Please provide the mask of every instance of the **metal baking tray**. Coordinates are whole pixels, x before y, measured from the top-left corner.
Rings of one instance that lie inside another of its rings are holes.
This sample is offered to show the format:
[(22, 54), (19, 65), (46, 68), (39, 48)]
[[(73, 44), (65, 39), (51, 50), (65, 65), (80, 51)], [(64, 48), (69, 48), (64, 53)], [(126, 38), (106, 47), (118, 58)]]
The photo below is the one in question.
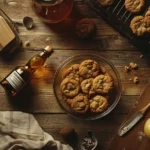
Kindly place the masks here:
[(124, 0), (114, 0), (114, 2), (112, 5), (105, 7), (101, 6), (97, 1), (98, 0), (84, 0), (89, 6), (91, 8), (107, 22), (123, 35), (129, 39), (132, 42), (139, 45), (139, 41), (141, 45), (145, 44), (149, 47), (150, 47), (150, 36), (145, 36), (139, 37), (133, 34), (130, 28), (130, 23), (133, 17), (137, 16), (138, 15), (144, 15), (148, 9), (149, 5), (150, 7), (150, 2), (149, 0), (145, 0), (145, 5), (143, 9), (138, 13), (137, 14), (133, 14), (129, 12), (125, 9)]

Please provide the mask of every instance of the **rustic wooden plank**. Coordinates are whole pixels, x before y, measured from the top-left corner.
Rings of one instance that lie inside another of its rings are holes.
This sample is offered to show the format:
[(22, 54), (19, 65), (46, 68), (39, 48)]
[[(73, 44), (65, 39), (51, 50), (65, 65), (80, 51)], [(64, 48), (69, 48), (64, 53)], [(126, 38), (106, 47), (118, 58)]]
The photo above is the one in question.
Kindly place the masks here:
[[(99, 144), (98, 148), (102, 149), (103, 150), (107, 149), (108, 144), (111, 139), (111, 138), (118, 128), (122, 121), (125, 116), (124, 115), (120, 116), (116, 116), (112, 118), (98, 119), (100, 120), (92, 121), (84, 121), (75, 119), (61, 114), (56, 116), (55, 114), (53, 115), (37, 115), (36, 113), (35, 117), (43, 129), (45, 131), (52, 135), (56, 140), (60, 140), (61, 142), (66, 143), (63, 139), (59, 133), (60, 130), (65, 127), (73, 127), (78, 135), (78, 143), (76, 144), (79, 144), (81, 139), (85, 136), (87, 135), (87, 131), (90, 130), (94, 133), (96, 137), (98, 137)], [(111, 127), (110, 129), (110, 125), (111, 123)], [(59, 119), (56, 118), (60, 117), (59, 118)]]
[[(53, 91), (47, 89), (47, 92), (38, 93), (34, 93), (32, 89), (31, 91), (31, 88), (27, 88), (21, 96), (18, 96), (14, 98), (10, 97), (8, 97), (6, 93), (0, 93), (1, 94), (0, 101), (0, 106), (4, 106), (0, 108), (1, 112), (3, 110), (23, 110), (28, 112), (41, 113), (65, 113), (58, 103), (56, 98), (54, 95)], [(122, 95), (118, 105), (115, 110), (114, 113), (117, 114), (126, 114), (136, 101), (138, 97), (139, 96), (130, 96)], [(1, 90), (5, 90), (1, 87), (0, 88)]]
[[(96, 48), (110, 49), (112, 50), (116, 49), (118, 50), (122, 48), (122, 44), (124, 44), (124, 50), (135, 50), (136, 48), (135, 46), (131, 45), (127, 39), (123, 37), (109, 25), (98, 16), (86, 5), (81, 1), (75, 1), (75, 7), (72, 12), (71, 19), (70, 18), (66, 19), (63, 23), (55, 25), (47, 25), (40, 21), (34, 13), (31, 7), (31, 1), (27, 0), (23, 3), (19, 2), (16, 6), (12, 6), (7, 3), (1, 4), (4, 6), (3, 8), (6, 12), (10, 18), (20, 19), (24, 17), (24, 13), (26, 13), (26, 15), (32, 16), (35, 21), (35, 25), (36, 27), (32, 30), (29, 31), (22, 26), (18, 26), (20, 34), (21, 34), (21, 38), (24, 42), (24, 39), (29, 39), (33, 42), (34, 40), (35, 45), (33, 46), (37, 45), (36, 40), (37, 42), (41, 41), (40, 43), (44, 42), (48, 38), (50, 43), (53, 43), (55, 47), (56, 46), (68, 48), (79, 47), (79, 45), (84, 49), (91, 48), (91, 49), (96, 46)], [(97, 30), (96, 35), (90, 42), (84, 41), (76, 37), (75, 30), (75, 25), (77, 21), (79, 18), (79, 16), (83, 18), (85, 17), (88, 18), (92, 18), (96, 25)], [(92, 16), (90, 15), (91, 13), (89, 12), (92, 12)], [(67, 43), (73, 43), (69, 45)], [(73, 16), (75, 15), (73, 14), (79, 14), (77, 15)], [(65, 32), (67, 31), (72, 31), (70, 32)], [(35, 33), (36, 31), (36, 34), (32, 34)], [(78, 8), (77, 10), (75, 9)], [(19, 14), (17, 13), (20, 12)]]
[[(22, 65), (26, 64), (29, 59), (40, 52), (42, 49), (48, 45), (52, 45), (53, 49), (54, 47), (54, 52), (50, 58), (48, 59), (47, 60), (47, 65), (49, 66), (53, 66), (55, 69), (67, 59), (73, 56), (80, 55), (89, 54), (94, 54), (97, 56), (101, 56), (113, 63), (115, 67), (124, 67), (125, 65), (129, 65), (130, 62), (134, 62), (138, 64), (139, 68), (145, 68), (150, 67), (150, 58), (149, 60), (150, 55), (150, 51), (145, 53), (141, 51), (125, 51), (123, 50), (117, 51), (101, 50), (103, 49), (94, 48), (93, 50), (89, 49), (82, 49), (79, 45), (78, 49), (74, 48), (73, 50), (65, 48), (62, 48), (62, 47), (58, 49), (50, 43), (44, 43), (43, 41), (43, 45), (42, 47), (40, 41), (37, 41), (38, 45), (29, 46), (28, 48), (24, 49), (21, 48), (17, 50), (19, 51), (13, 55), (10, 56), (9, 60), (7, 59), (3, 59), (3, 57), (0, 58), (0, 65), (6, 69), (9, 68), (13, 68), (18, 65)], [(145, 56), (141, 60), (140, 56), (143, 55)]]

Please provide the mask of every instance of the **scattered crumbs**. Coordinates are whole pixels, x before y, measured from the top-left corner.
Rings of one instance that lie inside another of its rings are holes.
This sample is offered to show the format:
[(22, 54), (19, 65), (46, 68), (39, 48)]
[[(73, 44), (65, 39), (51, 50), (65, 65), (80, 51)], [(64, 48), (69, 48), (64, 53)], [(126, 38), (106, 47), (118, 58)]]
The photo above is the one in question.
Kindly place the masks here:
[(29, 46), (30, 45), (30, 41), (26, 41), (24, 44), (25, 46)]
[(136, 63), (132, 62), (130, 62), (129, 66), (133, 69), (137, 69), (138, 67), (138, 65)]
[(131, 69), (127, 66), (124, 67), (124, 68), (126, 72), (129, 72), (130, 70)]
[(50, 37), (48, 37), (47, 36), (46, 41), (50, 41)]
[(144, 56), (145, 55), (140, 55), (140, 58), (143, 58)]
[(130, 78), (129, 80), (131, 83), (132, 79), (132, 78)]
[(137, 134), (137, 138), (139, 141), (143, 141), (142, 140), (145, 135), (142, 131), (139, 131)]
[(140, 83), (139, 82), (139, 78), (138, 77), (134, 77), (133, 82), (136, 84)]

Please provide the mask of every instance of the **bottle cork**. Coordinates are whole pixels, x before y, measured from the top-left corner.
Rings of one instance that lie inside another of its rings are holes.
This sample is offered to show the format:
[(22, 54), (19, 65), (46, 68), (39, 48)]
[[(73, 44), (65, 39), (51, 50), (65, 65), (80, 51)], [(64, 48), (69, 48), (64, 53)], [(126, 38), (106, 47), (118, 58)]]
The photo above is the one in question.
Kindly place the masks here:
[(43, 49), (50, 53), (53, 53), (54, 52), (52, 48), (50, 47), (52, 46), (47, 46)]

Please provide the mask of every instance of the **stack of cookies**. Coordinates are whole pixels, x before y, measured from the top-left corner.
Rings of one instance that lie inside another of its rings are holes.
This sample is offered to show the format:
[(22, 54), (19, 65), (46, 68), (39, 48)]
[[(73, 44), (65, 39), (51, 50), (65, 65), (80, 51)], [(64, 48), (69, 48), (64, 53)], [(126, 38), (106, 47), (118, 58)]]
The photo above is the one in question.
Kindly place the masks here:
[(109, 104), (108, 100), (110, 93), (113, 88), (113, 80), (110, 74), (107, 69), (100, 65), (94, 60), (85, 60), (79, 64), (74, 64), (68, 68), (64, 71), (62, 77), (62, 81), (60, 85), (61, 93), (62, 91), (63, 98), (70, 106), (74, 112), (81, 114), (84, 114), (88, 112), (97, 113), (103, 112), (104, 111), (108, 108)]

